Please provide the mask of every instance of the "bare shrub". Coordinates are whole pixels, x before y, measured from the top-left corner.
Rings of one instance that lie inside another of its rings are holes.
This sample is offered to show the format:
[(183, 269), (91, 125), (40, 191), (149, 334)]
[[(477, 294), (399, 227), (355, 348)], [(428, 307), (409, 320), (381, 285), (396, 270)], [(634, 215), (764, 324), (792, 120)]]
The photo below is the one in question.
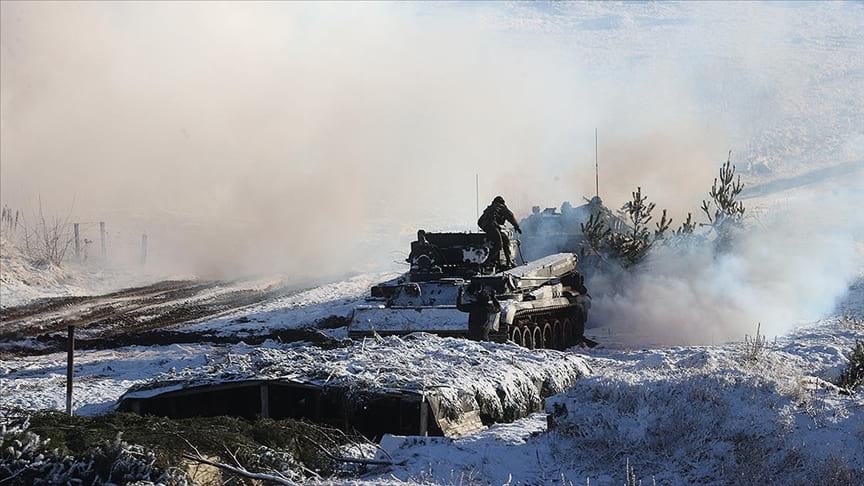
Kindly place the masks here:
[[(648, 483), (643, 484), (642, 480), (638, 478), (635, 468), (630, 461), (628, 457), (625, 462), (625, 486), (647, 486)], [(653, 475), (651, 478), (651, 485), (656, 486), (657, 482)], [(590, 486), (590, 479), (588, 483)]]
[(37, 213), (35, 217), (35, 222), (30, 222), (21, 213), (20, 226), (22, 233), (20, 237), (23, 242), (23, 249), (26, 255), (38, 264), (51, 264), (60, 266), (63, 262), (69, 249), (72, 245), (74, 238), (70, 229), (69, 219), (71, 214), (71, 208), (66, 217), (62, 218), (58, 216), (46, 217), (40, 198)]
[(0, 212), (0, 230), (8, 235), (14, 235), (18, 229), (22, 214), (20, 210), (14, 210), (5, 205)]
[(859, 329), (864, 328), (864, 319), (850, 314), (845, 314), (839, 318), (839, 323), (842, 328), (849, 329)]
[(767, 340), (766, 336), (760, 334), (761, 332), (761, 322), (757, 326), (757, 330), (755, 335), (752, 339), (749, 335), (745, 335), (743, 354), (743, 358), (748, 361), (757, 361), (764, 353), (767, 347)]
[(834, 486), (847, 486), (860, 485), (864, 479), (864, 472), (857, 470), (851, 466), (845, 458), (835, 455), (830, 455), (821, 467), (814, 471), (810, 484), (822, 484)]

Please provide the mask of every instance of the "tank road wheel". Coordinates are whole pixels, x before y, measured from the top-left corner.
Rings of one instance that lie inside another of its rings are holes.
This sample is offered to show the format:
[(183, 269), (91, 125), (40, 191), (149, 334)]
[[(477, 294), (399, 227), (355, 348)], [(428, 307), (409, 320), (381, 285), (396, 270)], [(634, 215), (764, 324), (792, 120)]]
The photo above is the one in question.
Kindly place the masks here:
[(548, 323), (544, 325), (543, 334), (543, 338), (544, 348), (548, 349), (552, 349), (555, 347), (554, 342), (553, 326)]
[(553, 325), (554, 343), (554, 348), (557, 350), (561, 350), (565, 349), (564, 324), (559, 320), (555, 320)]
[(523, 337), (523, 346), (529, 349), (534, 349), (535, 345), (532, 334), (530, 329), (526, 327), (523, 330), (522, 339)]
[(562, 349), (567, 349), (575, 344), (574, 339), (572, 322), (570, 318), (565, 318), (562, 323)]
[(544, 337), (542, 329), (538, 325), (533, 328), (532, 333), (532, 339), (534, 343), (534, 349), (544, 349), (545, 345), (543, 338)]
[(587, 310), (583, 306), (579, 305), (574, 309), (573, 316), (573, 329), (575, 344), (582, 343), (584, 337), (585, 323), (587, 319)]
[(524, 346), (522, 336), (522, 330), (518, 327), (514, 326), (511, 331), (511, 335), (510, 339), (517, 345), (522, 346)]
[(567, 324), (565, 332), (567, 334), (566, 343), (566, 347), (571, 347), (583, 342), (585, 324), (587, 313), (583, 306), (579, 305), (573, 307), (566, 320)]

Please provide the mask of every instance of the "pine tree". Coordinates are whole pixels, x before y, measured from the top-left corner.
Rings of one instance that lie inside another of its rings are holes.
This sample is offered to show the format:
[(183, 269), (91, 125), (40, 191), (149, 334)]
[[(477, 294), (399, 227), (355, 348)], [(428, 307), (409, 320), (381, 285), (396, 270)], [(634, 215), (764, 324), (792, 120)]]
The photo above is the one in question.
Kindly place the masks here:
[(612, 254), (620, 259), (625, 266), (629, 266), (639, 263), (657, 240), (661, 239), (671, 224), (671, 219), (667, 218), (665, 209), (660, 221), (656, 223), (653, 236), (649, 229), (649, 225), (652, 219), (652, 213), (656, 204), (648, 201), (647, 196), (642, 196), (641, 187), (637, 187), (636, 191), (632, 193), (632, 199), (622, 207), (622, 211), (629, 224), (628, 231), (620, 233), (611, 233), (608, 238), (608, 245)]
[(842, 373), (838, 384), (840, 387), (850, 391), (855, 389), (864, 384), (864, 342), (856, 341), (856, 345), (848, 355), (849, 362), (846, 368)]
[(707, 217), (709, 222), (706, 226), (711, 226), (717, 235), (716, 243), (721, 247), (728, 247), (731, 243), (732, 232), (741, 225), (745, 211), (743, 202), (737, 200), (744, 187), (740, 180), (740, 175), (736, 177), (735, 172), (736, 167), (731, 162), (731, 154), (730, 150), (727, 160), (720, 169), (720, 177), (715, 179), (709, 194), (711, 201), (703, 200), (701, 209)]

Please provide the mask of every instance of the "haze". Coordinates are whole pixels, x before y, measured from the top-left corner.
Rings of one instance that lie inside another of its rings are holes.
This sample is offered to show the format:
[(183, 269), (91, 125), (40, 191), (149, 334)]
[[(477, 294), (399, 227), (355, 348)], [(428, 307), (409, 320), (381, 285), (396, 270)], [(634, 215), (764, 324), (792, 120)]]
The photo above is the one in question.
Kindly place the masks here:
[[(499, 193), (523, 216), (534, 205), (551, 206), (593, 195), (594, 127), (600, 130), (601, 194), (617, 207), (636, 185), (679, 218), (696, 207), (728, 149), (746, 150), (749, 127), (774, 115), (749, 116), (807, 92), (796, 77), (804, 72), (795, 46), (785, 41), (801, 20), (766, 5), (747, 5), (748, 16), (716, 4), (698, 14), (681, 5), (641, 6), (621, 10), (623, 22), (640, 22), (639, 9), (679, 9), (687, 24), (634, 29), (632, 37), (612, 39), (589, 25), (572, 36), (547, 19), (566, 19), (565, 8), (596, 9), (599, 23), (608, 18), (606, 7), (586, 4), (561, 5), (325, 3), (3, 2), (0, 59), (2, 63), (2, 201), (12, 207), (33, 208), (39, 196), (48, 210), (84, 221), (103, 221), (132, 238), (147, 230), (155, 259), (172, 268), (222, 276), (274, 270), (319, 275), (387, 266), (418, 227), (472, 230), (475, 217), (475, 175), (479, 173), (481, 205)], [(782, 40), (776, 55), (769, 57), (746, 48)], [(782, 80), (760, 75), (767, 67), (788, 72)]]

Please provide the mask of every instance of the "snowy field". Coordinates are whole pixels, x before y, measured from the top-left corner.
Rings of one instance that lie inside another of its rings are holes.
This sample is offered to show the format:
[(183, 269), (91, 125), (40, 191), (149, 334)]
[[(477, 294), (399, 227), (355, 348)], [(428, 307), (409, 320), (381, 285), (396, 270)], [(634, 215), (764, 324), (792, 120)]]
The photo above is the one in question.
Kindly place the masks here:
[[(864, 341), (864, 267), (842, 269), (855, 277), (835, 284), (843, 289), (817, 318), (792, 316), (760, 347), (745, 343), (745, 335), (700, 346), (673, 346), (666, 335), (626, 333), (620, 329), (640, 329), (638, 319), (622, 328), (589, 329), (589, 335), (603, 344), (597, 349), (573, 348), (566, 352), (587, 371), (572, 387), (545, 401), (544, 411), (458, 439), (385, 436), (381, 444), (393, 466), (371, 467), (355, 484), (626, 484), (631, 477), (645, 484), (864, 484), (864, 390), (852, 394), (834, 385), (856, 341)], [(470, 9), (491, 28), (527, 38), (547, 36), (595, 70), (598, 80), (618, 72), (639, 72), (655, 58), (694, 69), (663, 71), (671, 86), (698, 85), (696, 118), (721, 116), (720, 124), (737, 128), (726, 134), (747, 183), (755, 189), (744, 202), (757, 218), (793, 206), (796, 201), (818, 201), (839, 193), (855, 195), (864, 184), (864, 5), (858, 3), (806, 4), (778, 2), (759, 6), (740, 4), (740, 10), (773, 10), (775, 18), (763, 25), (759, 20), (718, 3), (572, 4), (504, 4)], [(170, 322), (170, 331), (241, 339), (287, 329), (326, 327), (330, 336), (345, 337), (343, 323), (372, 286), (397, 274), (384, 268), (343, 280), (276, 291), (288, 282), (283, 275), (204, 289), (197, 296), (172, 301), (178, 306), (213, 308), (193, 319)], [(201, 343), (119, 347), (78, 351), (75, 362), (74, 411), (81, 415), (108, 414), (128, 389), (168, 377), (186, 377), (244, 362), (261, 353), (291, 364), (300, 345), (269, 340), (262, 345)], [(95, 295), (123, 286), (147, 283), (148, 276), (121, 276), (53, 269), (32, 269), (4, 240), (0, 257), (0, 303), (3, 311), (44, 298)], [(4, 354), (0, 360), (0, 412), (65, 408), (65, 353), (38, 355)], [(310, 354), (309, 359), (320, 358), (334, 377), (356, 371), (357, 362), (345, 355), (335, 359)], [(854, 209), (847, 227), (860, 256), (864, 254), (861, 212)], [(699, 27), (702, 45), (690, 52), (675, 49)], [(238, 304), (218, 301), (225, 293), (261, 296)], [(713, 71), (747, 81), (732, 87), (707, 75)], [(140, 317), (161, 316), (148, 302), (134, 308)], [(497, 373), (494, 362), (484, 360), (475, 371), (488, 376)], [(403, 356), (382, 350), (381, 363), (398, 363)], [(69, 308), (50, 319), (55, 325), (73, 317)], [(462, 349), (458, 362), (470, 367), (470, 353)], [(376, 247), (389, 235), (381, 234), (364, 243)], [(374, 362), (377, 356), (364, 349), (362, 359)], [(755, 321), (738, 324), (755, 334)], [(380, 228), (393, 228), (405, 223), (388, 222)], [(426, 372), (401, 362), (419, 376)], [(860, 259), (838, 265), (857, 266)]]
[(354, 307), (365, 302), (371, 286), (394, 278), (400, 274), (389, 272), (379, 272), (359, 275), (346, 280), (326, 284), (284, 297), (272, 300), (195, 324), (183, 326), (177, 330), (185, 332), (203, 332), (225, 334), (254, 335), (281, 329), (295, 329), (315, 326), (330, 317), (348, 319)]
[[(60, 297), (98, 295), (118, 289), (148, 284), (159, 279), (168, 278), (164, 275), (154, 275), (138, 271), (132, 272), (98, 266), (92, 266), (69, 263), (62, 267), (48, 264), (35, 266), (26, 261), (22, 252), (2, 235), (0, 235), (0, 309), (28, 304), (38, 299)], [(190, 276), (177, 275), (172, 277), (177, 279), (190, 278)]]
[[(615, 349), (614, 342), (595, 350), (571, 349), (591, 371), (573, 387), (545, 402), (553, 427), (547, 431), (547, 415), (537, 414), (510, 424), (495, 425), (484, 431), (462, 439), (385, 437), (381, 445), (398, 465), (374, 471), (357, 481), (369, 484), (393, 483), (462, 484), (474, 482), (498, 484), (580, 483), (589, 477), (593, 484), (620, 484), (629, 465), (640, 480), (669, 484), (740, 482), (756, 476), (760, 483), (805, 484), (833, 474), (840, 480), (864, 468), (864, 394), (848, 394), (833, 385), (846, 363), (845, 354), (857, 340), (864, 340), (864, 289), (858, 284), (843, 301), (841, 315), (801, 327), (754, 350), (742, 343), (704, 347), (653, 347), (645, 349)], [(75, 409), (78, 414), (109, 413), (121, 395), (131, 387), (159, 379), (195, 376), (202, 369), (242, 369), (244, 360), (263, 349), (242, 344), (229, 346), (195, 344), (122, 348), (80, 352), (76, 360)], [(3, 409), (63, 409), (65, 381), (64, 354), (0, 360), (0, 393)], [(389, 351), (376, 360), (373, 349), (365, 350), (366, 358), (322, 362), (333, 376), (363, 372), (361, 363), (374, 363), (377, 369), (392, 369), (400, 358)], [(262, 348), (273, 353), (296, 352), (296, 345), (267, 342)], [(355, 291), (346, 285), (344, 295), (330, 294), (336, 310)], [(489, 376), (496, 374), (494, 363), (488, 362), (475, 372)], [(279, 358), (278, 363), (297, 361)]]
[[(398, 465), (374, 472), (361, 480), (369, 484), (411, 482), (438, 484), (466, 483), (531, 484), (565, 481), (579, 483), (590, 477), (593, 484), (620, 484), (628, 463), (643, 482), (653, 478), (662, 484), (714, 483), (719, 477), (734, 482), (757, 476), (761, 483), (805, 484), (828, 475), (860, 474), (864, 459), (864, 395), (849, 395), (832, 384), (846, 364), (845, 354), (857, 340), (864, 340), (863, 317), (828, 318), (766, 343), (765, 348), (755, 352), (740, 342), (723, 346), (655, 348), (642, 350), (570, 350), (586, 363), (591, 372), (570, 389), (545, 402), (554, 427), (547, 431), (547, 415), (538, 414), (511, 424), (500, 424), (463, 439), (386, 437), (382, 446)], [(79, 353), (76, 363), (76, 414), (97, 414), (111, 411), (122, 393), (155, 377), (185, 379), (204, 369), (243, 369), (244, 356), (251, 356), (261, 348), (242, 345), (222, 346), (200, 344), (123, 348)], [(64, 354), (0, 361), (2, 408), (63, 409), (65, 381)], [(387, 352), (379, 360), (356, 357), (326, 364), (332, 376), (362, 372), (363, 363), (388, 369)], [(272, 353), (295, 352), (296, 346), (270, 342), (262, 348)], [(491, 377), (497, 374), (491, 361), (473, 373)]]
[(740, 343), (714, 347), (665, 348), (636, 351), (609, 350), (579, 351), (594, 372), (566, 392), (546, 401), (553, 427), (548, 431), (546, 417), (540, 414), (515, 423), (493, 426), (483, 433), (462, 439), (385, 439), (382, 444), (395, 461), (406, 461), (405, 465), (366, 479), (370, 485), (380, 481), (450, 484), (477, 482), (497, 484), (581, 484), (590, 479), (591, 484), (622, 484), (628, 463), (642, 484), (745, 484), (835, 484), (822, 481), (830, 477), (842, 484), (843, 475), (855, 470), (860, 475), (864, 459), (864, 396), (843, 394), (832, 383), (845, 363), (844, 352), (857, 340), (864, 339), (864, 320), (829, 320), (807, 326), (769, 344), (755, 360)]

